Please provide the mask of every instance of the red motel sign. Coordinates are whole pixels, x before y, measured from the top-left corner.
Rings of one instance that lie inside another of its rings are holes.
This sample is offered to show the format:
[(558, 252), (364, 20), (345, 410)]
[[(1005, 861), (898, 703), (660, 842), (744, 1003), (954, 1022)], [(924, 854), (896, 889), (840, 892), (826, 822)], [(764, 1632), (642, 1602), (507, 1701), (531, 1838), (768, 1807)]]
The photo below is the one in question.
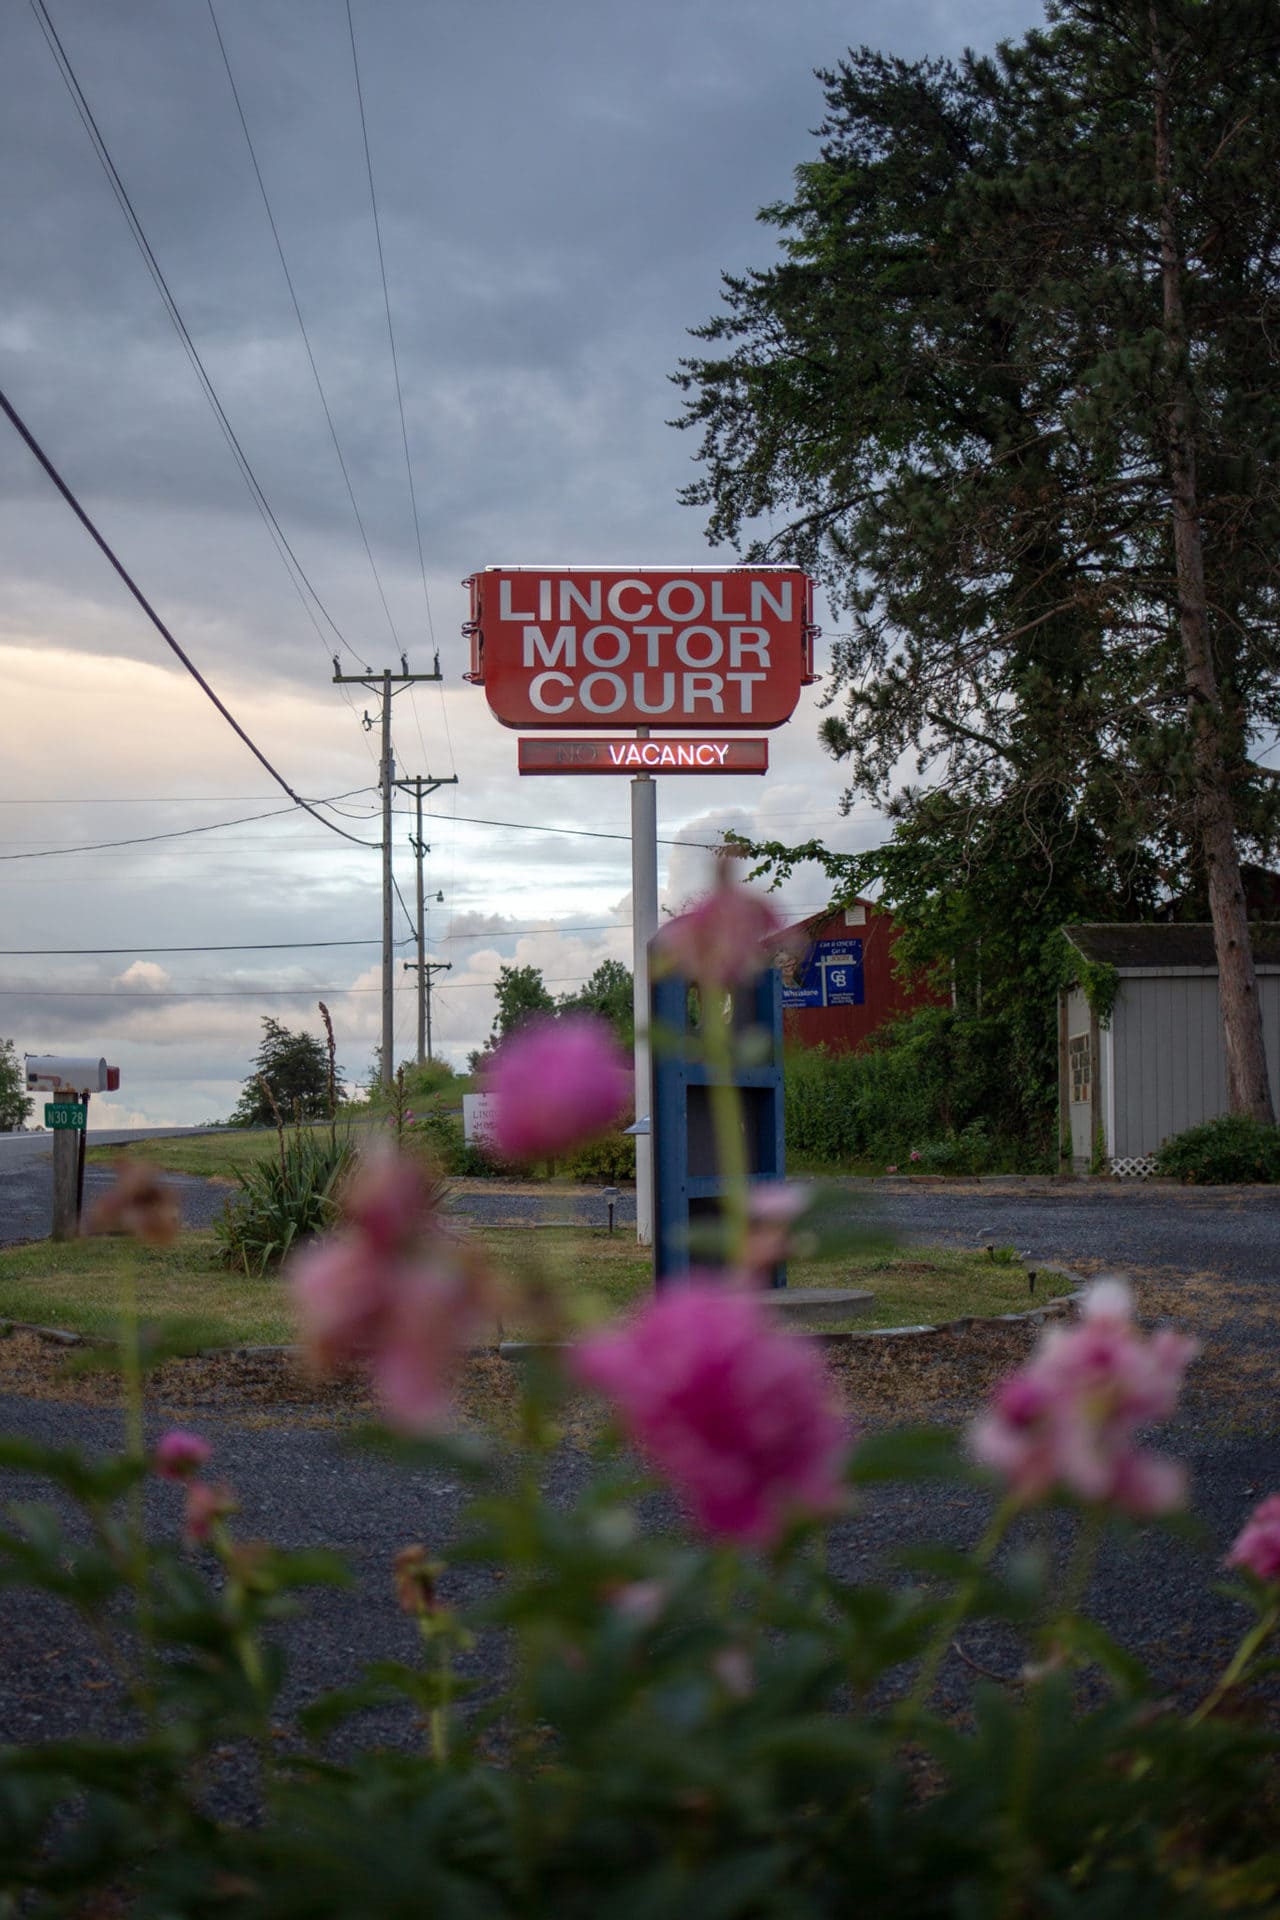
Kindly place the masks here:
[(724, 738), (641, 738), (625, 736), (606, 738), (521, 738), (518, 742), (518, 769), (521, 774), (616, 774), (665, 773), (722, 774), (765, 773), (768, 767), (768, 740), (762, 739)]
[(794, 568), (683, 569), (507, 568), (495, 567), (470, 576), (471, 683), (483, 685), (491, 711), (504, 727), (730, 731), (773, 729), (788, 720), (813, 672), (812, 582)]

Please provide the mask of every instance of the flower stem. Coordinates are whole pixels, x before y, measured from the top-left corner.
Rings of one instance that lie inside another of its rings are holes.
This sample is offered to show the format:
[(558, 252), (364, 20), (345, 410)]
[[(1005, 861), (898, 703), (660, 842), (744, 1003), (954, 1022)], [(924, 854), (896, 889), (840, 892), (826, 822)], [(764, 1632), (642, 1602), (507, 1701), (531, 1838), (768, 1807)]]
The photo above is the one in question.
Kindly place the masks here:
[(978, 1586), (981, 1574), (986, 1570), (1017, 1509), (1017, 1502), (1007, 1497), (998, 1506), (970, 1559), (970, 1571), (959, 1584), (922, 1657), (913, 1688), (899, 1711), (899, 1724), (905, 1728), (915, 1718), (930, 1696), (953, 1633), (963, 1618)]
[(452, 1663), (447, 1630), (442, 1630), (442, 1623), (420, 1616), (419, 1629), (428, 1658), (434, 1652), (440, 1684), (440, 1697), (430, 1710), (428, 1723), (431, 1753), (435, 1764), (442, 1769), (448, 1764), (450, 1751), (449, 1720), (452, 1697)]
[(729, 1265), (737, 1264), (744, 1252), (748, 1226), (748, 1187), (749, 1171), (741, 1096), (732, 1078), (732, 1014), (730, 997), (724, 988), (709, 984), (701, 990), (702, 1019), (706, 1060), (710, 1075), (708, 1090), (722, 1198), (721, 1203), (726, 1232), (725, 1256)]
[[(130, 1261), (123, 1275), (121, 1301), (121, 1359), (127, 1456), (140, 1466), (145, 1462), (144, 1401), (140, 1344), (136, 1269)], [(129, 1578), (134, 1591), (138, 1626), (140, 1663), (140, 1696), (149, 1718), (154, 1711), (149, 1667), (153, 1635), (153, 1625), (145, 1526), (144, 1483), (140, 1477), (130, 1488), (127, 1497), (129, 1548)]]
[(1213, 1712), (1229, 1692), (1239, 1685), (1254, 1657), (1280, 1623), (1280, 1601), (1275, 1601), (1245, 1635), (1228, 1666), (1211, 1692), (1190, 1715), (1188, 1724), (1197, 1725)]

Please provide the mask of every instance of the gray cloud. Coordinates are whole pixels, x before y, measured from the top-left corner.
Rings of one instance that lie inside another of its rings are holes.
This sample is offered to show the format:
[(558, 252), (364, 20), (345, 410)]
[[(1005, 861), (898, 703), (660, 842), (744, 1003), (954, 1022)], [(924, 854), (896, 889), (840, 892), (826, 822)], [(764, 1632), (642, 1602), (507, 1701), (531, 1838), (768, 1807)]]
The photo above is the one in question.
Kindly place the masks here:
[[(846, 5), (828, 0), (655, 0), (643, 9), (589, 0), (355, 0), (354, 12), (430, 589), (432, 634), (422, 600), (342, 0), (214, 0), (397, 634), (389, 632), (322, 415), (206, 8), (146, 0), (47, 0), (110, 148), (232, 421), (290, 540), (343, 633), (373, 666), (440, 651), (449, 686), (395, 704), (398, 767), (463, 776), (430, 801), (432, 936), (456, 963), (438, 991), (439, 1033), (457, 1059), (489, 1030), (492, 974), (505, 956), (581, 977), (627, 937), (565, 930), (627, 917), (628, 845), (556, 832), (574, 826), (627, 833), (625, 783), (517, 780), (513, 742), (463, 684), (464, 573), (493, 561), (708, 559), (698, 518), (676, 504), (693, 448), (665, 424), (679, 403), (668, 378), (694, 327), (716, 309), (720, 271), (765, 263), (775, 243), (755, 209), (786, 192), (822, 109), (812, 68), (837, 60), (851, 36), (912, 55), (986, 45), (1039, 19), (1031, 0)], [(376, 778), (358, 716), (373, 698), (329, 686), (330, 631), (315, 631), (246, 494), (28, 9), (0, 17), (0, 177), (4, 182), (0, 381), (204, 670), (300, 791), (332, 795)], [(109, 1037), (128, 1053), (128, 1104), (163, 1121), (226, 1110), (256, 1048), (260, 1012), (311, 1022), (315, 989), (376, 981), (377, 948), (295, 954), (156, 956), (178, 993), (246, 984), (245, 999), (168, 1001), (110, 986), (153, 944), (377, 936), (378, 858), (293, 820), (141, 848), (0, 864), (0, 946), (125, 946), (125, 956), (99, 961), (0, 959), (0, 1030), (27, 1046)], [(0, 848), (118, 838), (253, 811), (270, 783), (185, 679), (17, 440), (0, 432), (0, 802)], [(729, 821), (764, 835), (869, 845), (883, 829), (866, 810), (840, 819), (841, 772), (815, 748), (816, 705), (812, 697), (774, 739), (768, 780), (660, 786), (660, 833), (704, 840)], [(377, 1029), (377, 994), (346, 994), (335, 1008), (347, 1071), (364, 1070)], [(694, 883), (695, 854), (661, 849), (666, 901)], [(396, 875), (412, 900), (408, 818), (396, 818)], [(377, 805), (365, 794), (339, 824), (373, 839)], [(820, 898), (809, 873), (783, 896), (798, 911)], [(397, 1030), (412, 1037), (412, 995), (401, 986)]]

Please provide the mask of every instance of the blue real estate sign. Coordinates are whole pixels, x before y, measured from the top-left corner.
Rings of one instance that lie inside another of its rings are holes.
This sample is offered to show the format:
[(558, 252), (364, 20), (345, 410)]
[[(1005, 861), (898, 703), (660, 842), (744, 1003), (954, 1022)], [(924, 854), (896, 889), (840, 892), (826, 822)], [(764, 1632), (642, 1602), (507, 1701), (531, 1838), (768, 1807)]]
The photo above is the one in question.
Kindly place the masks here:
[(864, 1001), (863, 951), (861, 939), (841, 940), (819, 940), (808, 949), (791, 983), (784, 981), (782, 993), (783, 1009), (816, 1008), (862, 1005)]

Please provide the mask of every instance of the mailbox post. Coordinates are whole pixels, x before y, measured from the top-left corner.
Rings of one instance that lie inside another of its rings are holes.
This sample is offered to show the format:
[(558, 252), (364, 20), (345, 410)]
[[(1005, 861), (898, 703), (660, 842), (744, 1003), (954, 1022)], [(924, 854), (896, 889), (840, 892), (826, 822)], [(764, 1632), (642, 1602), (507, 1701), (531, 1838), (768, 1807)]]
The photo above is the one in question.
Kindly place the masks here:
[(27, 1089), (49, 1092), (56, 1097), (44, 1109), (45, 1122), (53, 1132), (52, 1238), (57, 1242), (78, 1237), (83, 1197), (88, 1102), (92, 1091), (115, 1091), (120, 1085), (120, 1068), (108, 1064), (104, 1057), (25, 1055)]

